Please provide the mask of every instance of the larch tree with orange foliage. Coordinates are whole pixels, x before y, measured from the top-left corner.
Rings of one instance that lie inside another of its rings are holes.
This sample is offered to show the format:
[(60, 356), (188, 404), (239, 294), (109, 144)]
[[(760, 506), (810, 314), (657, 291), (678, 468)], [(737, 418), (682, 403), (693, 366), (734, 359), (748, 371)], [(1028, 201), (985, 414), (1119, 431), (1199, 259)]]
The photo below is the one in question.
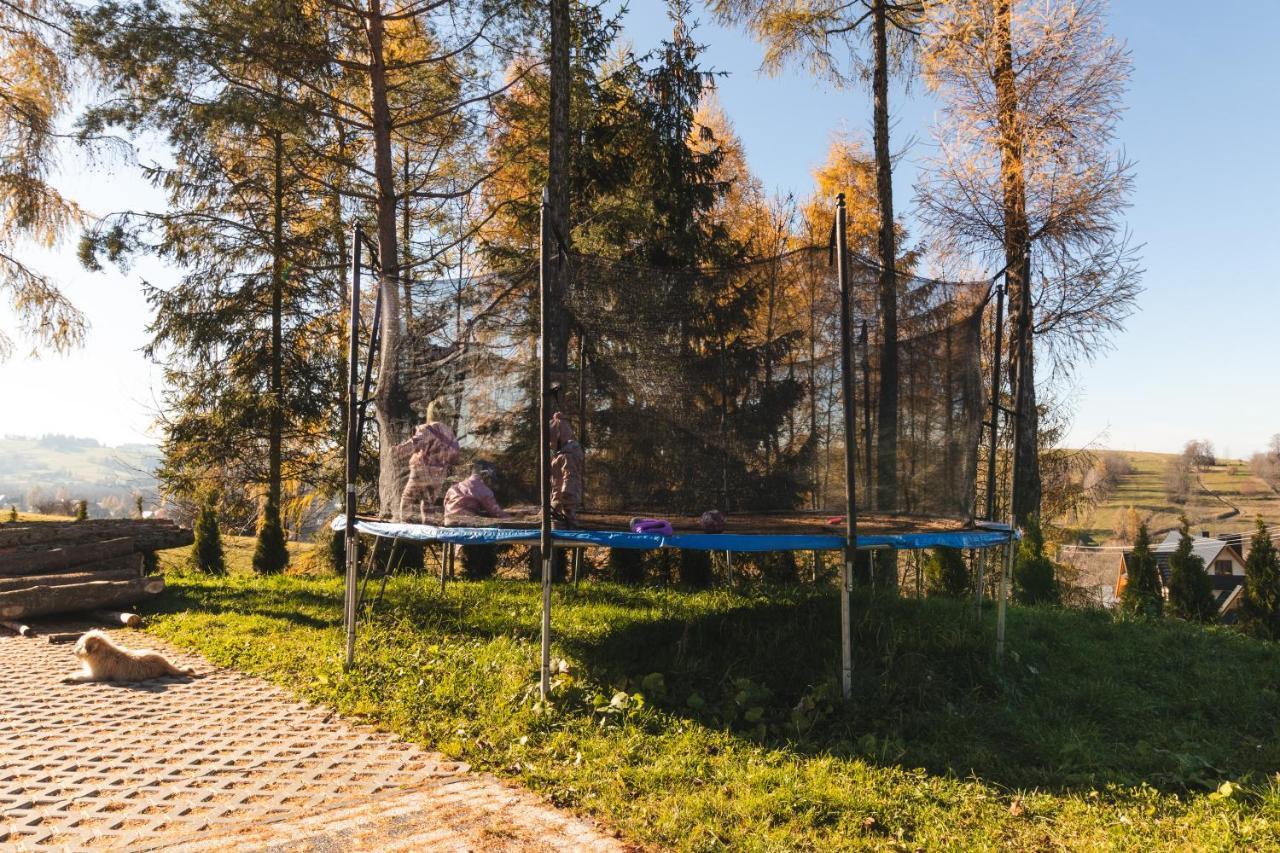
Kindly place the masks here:
[(1035, 378), (1035, 340), (1046, 342), (1055, 370), (1069, 370), (1078, 356), (1090, 357), (1127, 318), (1139, 289), (1140, 270), (1133, 246), (1120, 218), (1132, 194), (1133, 168), (1113, 142), (1131, 65), (1126, 48), (1105, 32), (1103, 0), (954, 0), (929, 7), (921, 52), (924, 81), (943, 101), (942, 121), (936, 131), (937, 151), (918, 188), (919, 205), (932, 243), (941, 250), (1004, 265), (1011, 303), (1010, 349), (1015, 373), (1016, 426), (1013, 513), (1020, 524), (1039, 512), (1042, 494), (1040, 467), (1041, 437)]
[[(23, 248), (33, 243), (49, 249), (85, 217), (81, 209), (52, 185), (48, 177), (57, 168), (59, 135), (57, 121), (70, 102), (73, 82), (62, 53), (65, 32), (58, 20), (58, 4), (41, 0), (16, 0), (0, 3), (0, 294), (6, 294), (19, 326), (17, 333), (40, 347), (62, 352), (83, 342), (87, 321), (50, 278), (21, 256)], [(0, 359), (10, 354), (15, 341), (0, 330)]]
[[(712, 0), (709, 7), (724, 21), (743, 25), (766, 46), (765, 69), (776, 70), (791, 61), (800, 61), (818, 75), (842, 85), (869, 76), (873, 95), (873, 139), (878, 213), (877, 258), (880, 266), (878, 294), (879, 340), (881, 369), (877, 400), (875, 504), (882, 509), (896, 509), (898, 504), (898, 308), (899, 280), (896, 272), (897, 250), (892, 182), (892, 157), (889, 139), (889, 76), (895, 64), (900, 68), (911, 54), (925, 4), (919, 0), (868, 0), (858, 3), (835, 0)], [(870, 59), (863, 58), (861, 42), (870, 37)]]

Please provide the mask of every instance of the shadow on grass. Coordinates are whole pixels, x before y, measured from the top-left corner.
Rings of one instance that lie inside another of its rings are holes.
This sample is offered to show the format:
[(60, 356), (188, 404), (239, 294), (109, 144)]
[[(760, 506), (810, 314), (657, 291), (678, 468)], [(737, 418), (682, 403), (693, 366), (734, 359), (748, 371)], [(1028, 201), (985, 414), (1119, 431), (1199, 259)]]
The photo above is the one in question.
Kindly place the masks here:
[[(968, 603), (859, 597), (854, 604), (854, 699), (842, 701), (838, 689), (839, 633), (837, 597), (831, 589), (808, 587), (761, 589), (743, 596), (721, 593), (692, 594), (591, 583), (579, 590), (558, 589), (553, 616), (557, 646), (601, 689), (643, 693), (649, 703), (696, 724), (732, 732), (745, 740), (804, 756), (833, 755), (963, 777), (975, 776), (1001, 786), (1065, 791), (1145, 783), (1165, 792), (1214, 787), (1223, 780), (1273, 772), (1280, 764), (1280, 693), (1280, 648), (1232, 633), (1171, 622), (1117, 622), (1102, 612), (1010, 608), (1007, 659), (994, 660), (992, 614), (978, 624)], [(374, 625), (410, 632), (408, 642), (438, 642), (440, 634), (482, 641), (515, 636), (530, 640), (538, 634), (538, 587), (506, 581), (458, 584), (442, 598), (430, 578), (392, 585)], [(309, 628), (331, 628), (339, 623), (340, 591), (301, 584), (287, 587), (171, 589), (160, 602), (163, 612), (194, 610), (262, 615)], [(592, 713), (586, 700), (571, 713)]]
[[(250, 614), (287, 621), (297, 626), (322, 630), (329, 629), (341, 624), (341, 596), (317, 593), (302, 589), (291, 590), (276, 596), (266, 596), (262, 591), (251, 588), (219, 588), (213, 593), (192, 588), (171, 585), (160, 595), (149, 600), (145, 609), (146, 613), (161, 615), (198, 611), (214, 614)], [(335, 616), (318, 617), (301, 611), (305, 610), (322, 610)]]
[[(1008, 658), (995, 661), (993, 618), (979, 625), (967, 605), (956, 602), (861, 598), (855, 603), (853, 699), (838, 702), (838, 602), (835, 595), (788, 592), (785, 604), (756, 600), (724, 611), (625, 623), (585, 643), (567, 635), (559, 641), (593, 673), (649, 693), (666, 709), (707, 725), (726, 727), (757, 742), (803, 754), (856, 755), (875, 762), (964, 777), (974, 775), (1005, 786), (1069, 790), (1146, 783), (1164, 791), (1213, 788), (1226, 779), (1274, 772), (1280, 761), (1274, 732), (1280, 729), (1280, 650), (1222, 629), (1205, 629), (1179, 623), (1118, 623), (1105, 613), (1017, 608), (1010, 610)], [(645, 673), (662, 673), (661, 686), (645, 690)]]

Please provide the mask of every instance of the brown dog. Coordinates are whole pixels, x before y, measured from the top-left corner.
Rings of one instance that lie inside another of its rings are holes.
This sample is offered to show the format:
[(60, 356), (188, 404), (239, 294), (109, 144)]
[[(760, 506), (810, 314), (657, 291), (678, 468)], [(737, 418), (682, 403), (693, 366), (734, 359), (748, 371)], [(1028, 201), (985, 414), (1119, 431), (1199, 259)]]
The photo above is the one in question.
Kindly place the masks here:
[(95, 629), (84, 634), (75, 645), (74, 653), (82, 661), (82, 670), (64, 679), (65, 683), (97, 682), (101, 681), (136, 682), (167, 676), (196, 676), (195, 670), (178, 668), (157, 652), (145, 650), (133, 651), (117, 646), (104, 632)]

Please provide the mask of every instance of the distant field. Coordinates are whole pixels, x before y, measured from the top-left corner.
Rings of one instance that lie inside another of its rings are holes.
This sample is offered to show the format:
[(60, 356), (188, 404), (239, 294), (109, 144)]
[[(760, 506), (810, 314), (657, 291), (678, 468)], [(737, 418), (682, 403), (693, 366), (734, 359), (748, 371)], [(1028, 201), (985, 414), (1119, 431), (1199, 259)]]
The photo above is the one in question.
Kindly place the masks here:
[(1237, 460), (1224, 460), (1199, 475), (1199, 483), (1190, 501), (1183, 505), (1173, 504), (1165, 494), (1164, 480), (1166, 468), (1176, 455), (1144, 452), (1114, 451), (1128, 458), (1134, 469), (1101, 505), (1077, 518), (1057, 519), (1058, 523), (1086, 534), (1098, 543), (1116, 542), (1115, 530), (1123, 512), (1132, 505), (1153, 531), (1174, 528), (1184, 512), (1196, 530), (1206, 529), (1215, 534), (1252, 530), (1256, 516), (1261, 516), (1267, 523), (1280, 524), (1280, 496), (1263, 481), (1250, 473), (1247, 462)]
[(158, 448), (140, 444), (106, 447), (86, 439), (28, 438), (9, 436), (0, 439), (0, 494), (6, 507), (15, 500), (21, 503), (27, 490), (42, 489), (51, 495), (59, 489), (86, 493), (70, 497), (93, 497), (109, 491), (127, 496), (134, 491), (145, 491), (154, 487), (154, 471), (159, 460)]

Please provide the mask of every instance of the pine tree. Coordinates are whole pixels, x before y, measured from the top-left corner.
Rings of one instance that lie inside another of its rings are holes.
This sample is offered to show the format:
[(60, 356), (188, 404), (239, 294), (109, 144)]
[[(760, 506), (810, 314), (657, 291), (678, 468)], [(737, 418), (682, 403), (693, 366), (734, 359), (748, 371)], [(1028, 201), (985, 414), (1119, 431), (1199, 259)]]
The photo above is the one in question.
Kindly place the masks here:
[(1131, 613), (1157, 617), (1161, 615), (1163, 604), (1162, 586), (1158, 567), (1151, 549), (1150, 535), (1145, 522), (1139, 522), (1133, 550), (1125, 556), (1127, 568), (1126, 583), (1122, 592), (1121, 603), (1125, 610)]
[(144, 516), (144, 500), (141, 494), (135, 496), (134, 501), (134, 508), (135, 512), (134, 517), (141, 520)]
[(1214, 615), (1215, 610), (1211, 579), (1207, 572), (1203, 559), (1193, 553), (1193, 542), (1189, 530), (1189, 523), (1185, 516), (1181, 519), (1181, 537), (1176, 550), (1170, 558), (1169, 605), (1172, 614), (1181, 618), (1196, 621), (1209, 621)]
[(200, 571), (210, 574), (224, 574), (226, 570), (224, 555), (219, 526), (217, 505), (218, 495), (216, 491), (210, 489), (205, 495), (197, 514), (194, 526), (194, 542), (192, 547), (191, 560), (194, 567)]
[(926, 591), (928, 595), (960, 599), (968, 596), (970, 589), (970, 576), (960, 548), (938, 547), (931, 550), (925, 566)]
[(87, 500), (81, 499), (75, 503), (74, 521), (83, 521), (88, 519)]
[(1258, 635), (1272, 639), (1280, 639), (1280, 556), (1270, 533), (1259, 516), (1256, 531), (1250, 543), (1250, 552), (1245, 564), (1245, 580), (1243, 620), (1247, 628)]
[(19, 520), (18, 513), (16, 505), (11, 505), (8, 517), (8, 521), (12, 522), (16, 522)]
[(1023, 537), (1019, 545), (1015, 562), (1013, 579), (1015, 599), (1023, 604), (1057, 604), (1060, 599), (1053, 561), (1044, 554), (1044, 538), (1038, 515), (1031, 515), (1023, 528)]

